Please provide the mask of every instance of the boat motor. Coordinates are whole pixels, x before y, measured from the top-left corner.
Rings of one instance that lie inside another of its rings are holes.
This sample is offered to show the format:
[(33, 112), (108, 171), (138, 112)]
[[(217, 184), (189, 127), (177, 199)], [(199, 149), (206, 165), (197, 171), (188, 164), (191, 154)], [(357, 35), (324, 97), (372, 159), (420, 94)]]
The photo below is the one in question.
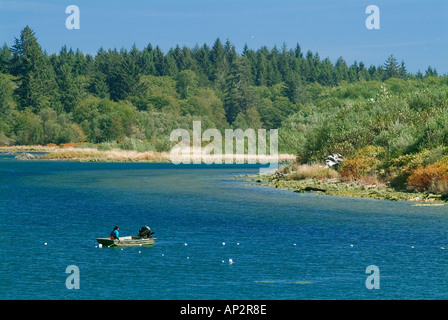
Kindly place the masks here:
[(148, 226), (144, 226), (140, 228), (138, 235), (141, 238), (152, 238), (152, 234), (154, 234), (154, 233)]

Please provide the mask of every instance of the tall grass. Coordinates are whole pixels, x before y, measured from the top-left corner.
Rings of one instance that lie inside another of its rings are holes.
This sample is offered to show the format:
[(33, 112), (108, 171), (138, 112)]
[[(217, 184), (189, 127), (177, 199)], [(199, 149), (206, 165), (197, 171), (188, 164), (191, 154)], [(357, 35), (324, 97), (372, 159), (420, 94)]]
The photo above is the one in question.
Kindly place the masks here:
[(340, 177), (337, 171), (331, 168), (326, 168), (321, 165), (317, 164), (308, 165), (307, 163), (303, 165), (296, 165), (289, 174), (288, 178), (292, 180), (317, 179), (321, 180), (324, 179), (336, 179)]

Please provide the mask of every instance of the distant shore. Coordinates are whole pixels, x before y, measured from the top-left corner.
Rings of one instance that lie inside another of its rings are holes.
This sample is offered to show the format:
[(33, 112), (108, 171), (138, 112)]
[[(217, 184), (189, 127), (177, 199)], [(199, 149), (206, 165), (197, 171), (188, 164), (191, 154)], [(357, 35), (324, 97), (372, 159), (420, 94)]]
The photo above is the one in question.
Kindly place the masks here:
[[(132, 150), (113, 149), (111, 150), (101, 150), (97, 148), (73, 147), (45, 146), (36, 145), (38, 146), (0, 146), (0, 152), (16, 154), (17, 155), (25, 153), (45, 153), (38, 159), (45, 160), (75, 161), (84, 162), (136, 162), (171, 163), (170, 152), (158, 152), (152, 151), (140, 152)], [(295, 159), (295, 155), (285, 154), (280, 154), (276, 157), (271, 157), (263, 155), (255, 155), (254, 157), (257, 163), (263, 160), (268, 161), (290, 162)], [(223, 154), (221, 158), (223, 162), (229, 159), (234, 159), (236, 155), (227, 155)], [(214, 160), (217, 156), (209, 155), (207, 159), (202, 158), (202, 160)], [(248, 155), (242, 155), (246, 164), (248, 160)]]
[[(277, 173), (248, 175), (244, 178), (259, 183), (265, 186), (294, 191), (298, 193), (309, 192), (325, 195), (345, 196), (354, 197), (380, 199), (396, 201), (400, 200), (425, 203), (416, 205), (442, 205), (446, 204), (441, 195), (436, 194), (408, 191), (399, 191), (386, 186), (368, 185), (364, 185), (354, 182), (347, 182), (340, 179), (319, 179), (311, 178), (296, 180)], [(96, 148), (45, 146), (36, 145), (38, 146), (0, 146), (0, 153), (11, 153), (17, 156), (29, 153), (40, 153), (39, 160), (69, 161), (84, 162), (137, 162), (160, 163), (170, 163), (171, 161), (169, 152), (141, 152), (130, 150), (115, 149), (109, 150), (100, 150)], [(280, 154), (278, 157), (278, 163), (286, 163), (294, 161), (295, 156), (288, 154)], [(273, 160), (266, 156), (256, 156), (257, 164), (261, 160)], [(244, 155), (245, 163), (247, 163), (247, 155)], [(226, 158), (223, 154), (223, 162)]]

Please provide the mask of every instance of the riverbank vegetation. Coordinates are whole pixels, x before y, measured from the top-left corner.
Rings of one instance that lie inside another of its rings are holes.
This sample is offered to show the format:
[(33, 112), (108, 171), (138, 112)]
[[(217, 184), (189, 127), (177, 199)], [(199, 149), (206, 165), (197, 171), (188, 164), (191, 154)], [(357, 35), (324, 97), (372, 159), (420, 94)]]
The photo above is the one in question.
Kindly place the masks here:
[[(287, 169), (287, 180), (297, 180), (304, 164), (323, 164), (326, 155), (336, 153), (344, 155), (346, 160), (332, 172), (332, 179), (337, 178), (341, 182), (355, 183), (361, 187), (365, 186), (405, 192), (424, 192), (428, 195), (435, 194), (447, 199), (448, 189), (448, 82), (446, 77), (405, 80), (391, 79), (382, 82), (357, 83), (333, 88), (315, 100), (313, 104), (305, 105), (300, 111), (289, 117), (282, 129), (288, 131), (291, 136), (291, 141), (301, 141), (297, 146), (297, 163)], [(321, 169), (314, 172), (315, 177), (302, 177), (319, 179), (319, 175), (324, 175), (326, 169)]]
[[(175, 129), (182, 128), (191, 131), (194, 119), (202, 122), (202, 130), (215, 127), (222, 132), (228, 128), (279, 129), (279, 153), (297, 155), (295, 162), (282, 170), (282, 175), (275, 178), (278, 183), (313, 181), (331, 183), (336, 181), (368, 188), (385, 188), (405, 193), (409, 192), (444, 195), (448, 193), (448, 77), (440, 75), (431, 67), (415, 74), (407, 72), (405, 63), (390, 55), (379, 67), (355, 61), (349, 66), (342, 57), (333, 62), (310, 51), (303, 52), (300, 46), (251, 49), (246, 46), (239, 54), (230, 41), (216, 40), (213, 45), (204, 44), (193, 48), (176, 46), (165, 53), (157, 46), (149, 44), (144, 49), (99, 49), (95, 56), (63, 47), (58, 53), (48, 54), (41, 48), (33, 31), (27, 26), (11, 45), (4, 44), (0, 51), (0, 146), (12, 147), (36, 145), (58, 149), (57, 157), (73, 158), (75, 150), (59, 150), (69, 147), (94, 149), (98, 152), (127, 151), (151, 155), (167, 153), (173, 145), (168, 136)], [(325, 157), (335, 152), (344, 156), (344, 162), (336, 169), (322, 168)]]

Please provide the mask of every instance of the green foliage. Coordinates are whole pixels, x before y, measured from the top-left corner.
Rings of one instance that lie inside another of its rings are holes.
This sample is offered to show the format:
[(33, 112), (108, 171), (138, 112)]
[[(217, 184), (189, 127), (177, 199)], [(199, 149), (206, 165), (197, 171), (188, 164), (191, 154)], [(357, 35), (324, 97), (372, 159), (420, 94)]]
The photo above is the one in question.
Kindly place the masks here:
[(12, 48), (13, 56), (10, 69), (14, 72), (12, 74), (18, 77), (17, 82), (18, 86), (16, 92), (19, 103), (19, 107), (23, 109), (28, 108), (36, 112), (45, 107), (51, 107), (57, 109), (60, 107), (58, 100), (58, 93), (54, 70), (51, 65), (48, 56), (43, 53), (41, 48), (37, 41), (33, 31), (27, 26), (21, 33), (20, 38), (16, 39)]
[(189, 70), (184, 70), (180, 72), (179, 72), (176, 77), (176, 90), (182, 99), (186, 99), (188, 97), (192, 95), (192, 91), (197, 87), (197, 77), (195, 73), (193, 71)]
[(63, 47), (58, 54), (49, 55), (42, 50), (33, 31), (26, 26), (10, 48), (5, 44), (0, 50), (0, 144), (39, 144), (78, 142), (98, 144), (101, 149), (123, 148), (133, 150), (151, 150), (168, 151), (171, 147), (169, 137), (172, 130), (179, 128), (192, 130), (192, 120), (201, 120), (203, 129), (216, 128), (222, 132), (227, 128), (279, 129), (279, 152), (295, 153), (302, 162), (321, 162), (327, 154), (338, 152), (348, 157), (369, 145), (383, 148), (388, 158), (395, 158), (448, 144), (448, 78), (438, 76), (437, 71), (429, 67), (425, 74), (410, 75), (403, 64), (391, 55), (383, 65), (366, 67), (361, 61), (348, 66), (342, 57), (334, 63), (310, 51), (303, 53), (299, 45), (290, 50), (287, 46), (269, 48), (264, 46), (256, 50), (245, 47), (242, 54), (238, 54), (229, 40), (224, 43), (218, 38), (211, 47), (206, 44), (192, 48), (176, 46), (165, 53), (157, 46), (148, 45), (140, 51), (135, 45), (129, 50), (106, 49), (100, 48), (95, 56)]
[(25, 145), (35, 145), (41, 143), (43, 135), (42, 121), (40, 117), (32, 112), (29, 108), (22, 111), (17, 112), (14, 123), (15, 140), (18, 144)]
[(296, 135), (298, 140), (303, 141), (303, 145), (299, 149), (299, 158), (305, 162), (322, 161), (326, 155), (336, 152), (349, 156), (368, 145), (372, 145), (384, 148), (388, 157), (394, 158), (409, 153), (418, 152), (426, 148), (435, 148), (448, 143), (448, 98), (447, 93), (448, 85), (442, 81), (429, 84), (427, 79), (415, 80), (406, 80), (390, 79), (383, 83), (373, 82), (346, 84), (333, 88), (322, 94), (311, 103), (303, 106), (299, 112), (287, 118), (283, 126), (291, 136), (292, 128), (296, 128)]

